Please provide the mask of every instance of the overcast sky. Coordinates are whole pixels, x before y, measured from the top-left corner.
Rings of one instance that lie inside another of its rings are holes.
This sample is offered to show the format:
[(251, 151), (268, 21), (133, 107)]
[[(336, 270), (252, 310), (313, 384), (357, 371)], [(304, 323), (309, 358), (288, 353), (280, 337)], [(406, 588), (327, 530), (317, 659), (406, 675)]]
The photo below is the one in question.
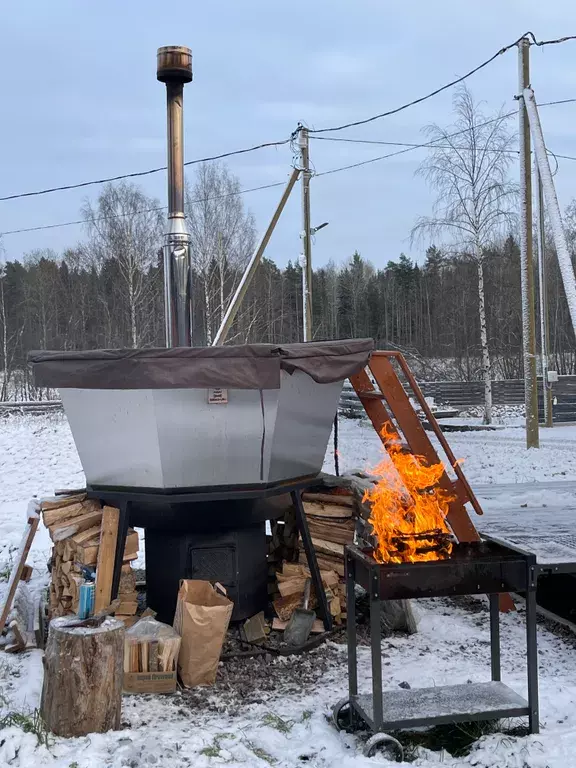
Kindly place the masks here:
[[(275, 0), (214, 0), (161, 3), (156, 0), (102, 0), (85, 4), (72, 0), (4, 4), (0, 37), (0, 89), (3, 109), (0, 124), (0, 196), (148, 169), (165, 164), (165, 89), (155, 78), (156, 48), (162, 45), (187, 45), (193, 49), (194, 81), (185, 92), (185, 152), (187, 160), (287, 137), (300, 119), (311, 127), (320, 128), (370, 116), (414, 99), (461, 75), (530, 29), (540, 40), (576, 34), (576, 7), (573, 0), (485, 0), (481, 4), (452, 0), (394, 3), (383, 0), (310, 0), (306, 3), (280, 3)], [(416, 217), (430, 212), (432, 194), (414, 173), (426, 150), (417, 150), (399, 158), (312, 180), (312, 223), (331, 222), (316, 238), (313, 255), (315, 265), (345, 261), (355, 249), (379, 267), (404, 251), (421, 261), (424, 248), (411, 248), (407, 236)], [(76, 220), (85, 195), (96, 196), (98, 187), (0, 203), (0, 231)], [(451, 124), (451, 91), (399, 114), (334, 136), (404, 142), (422, 142), (422, 127), (431, 122)], [(576, 41), (532, 50), (532, 82), (539, 102), (576, 97)], [(467, 82), (476, 98), (487, 100), (486, 111), (513, 106), (517, 87), (516, 51), (510, 51)], [(288, 145), (231, 159), (229, 165), (245, 188), (286, 180), (292, 158)], [(6, 258), (14, 259), (35, 248), (62, 249), (83, 239), (81, 225), (3, 237)], [(548, 147), (554, 151), (576, 156), (576, 103), (541, 110)], [(387, 147), (315, 141), (311, 143), (311, 157), (317, 172), (385, 154)], [(300, 253), (300, 201), (297, 189), (270, 244), (268, 256), (283, 264)], [(245, 204), (254, 212), (260, 231), (266, 224), (282, 191), (278, 188), (244, 194)], [(576, 194), (576, 162), (560, 161), (557, 189), (562, 207)], [(144, 191), (166, 203), (165, 175), (161, 173), (139, 180)]]

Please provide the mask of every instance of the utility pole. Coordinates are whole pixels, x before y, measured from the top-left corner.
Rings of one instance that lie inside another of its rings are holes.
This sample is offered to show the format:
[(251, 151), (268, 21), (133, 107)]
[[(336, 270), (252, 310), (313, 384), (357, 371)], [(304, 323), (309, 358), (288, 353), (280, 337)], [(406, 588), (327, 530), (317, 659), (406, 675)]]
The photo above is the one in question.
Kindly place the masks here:
[(529, 57), (530, 42), (528, 38), (523, 38), (518, 42), (519, 97), (519, 143), (520, 175), (520, 236), (523, 352), (525, 387), (526, 433), (526, 448), (539, 448), (538, 402), (536, 360), (536, 346), (532, 227), (532, 198), (530, 128), (523, 93), (530, 84)]
[(539, 289), (540, 326), (542, 386), (544, 405), (544, 423), (546, 427), (553, 427), (552, 389), (551, 382), (548, 381), (549, 355), (549, 340), (547, 282), (545, 254), (544, 204), (542, 182), (537, 161), (535, 167), (536, 197), (536, 224), (538, 259)]
[(301, 154), (301, 165), (302, 179), (301, 183), (302, 199), (302, 231), (301, 235), (303, 244), (302, 284), (303, 290), (303, 341), (310, 341), (312, 337), (312, 270), (311, 249), (310, 188), (309, 139), (308, 130), (300, 125), (299, 136), (299, 146)]

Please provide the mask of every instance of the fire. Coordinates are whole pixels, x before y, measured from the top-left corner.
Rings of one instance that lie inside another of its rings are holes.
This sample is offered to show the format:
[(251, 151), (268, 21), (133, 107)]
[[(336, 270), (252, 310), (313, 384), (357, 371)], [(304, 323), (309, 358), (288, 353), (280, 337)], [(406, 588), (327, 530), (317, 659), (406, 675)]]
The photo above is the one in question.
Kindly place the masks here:
[(372, 472), (380, 477), (379, 481), (365, 493), (364, 499), (371, 503), (371, 522), (378, 544), (374, 556), (380, 563), (394, 563), (444, 559), (449, 557), (452, 547), (450, 532), (445, 519), (449, 509), (449, 504), (453, 497), (437, 484), (445, 469), (442, 462), (428, 467), (425, 459), (404, 451), (398, 436), (385, 426), (381, 434), (388, 454)]

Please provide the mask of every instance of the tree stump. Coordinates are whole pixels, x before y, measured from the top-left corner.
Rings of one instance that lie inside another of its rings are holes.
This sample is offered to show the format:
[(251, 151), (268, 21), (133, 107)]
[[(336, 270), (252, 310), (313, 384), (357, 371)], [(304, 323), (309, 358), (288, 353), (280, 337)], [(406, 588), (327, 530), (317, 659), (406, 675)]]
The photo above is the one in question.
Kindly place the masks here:
[(44, 679), (41, 702), (41, 714), (48, 729), (56, 735), (64, 737), (75, 737), (103, 731), (120, 728), (123, 673), (124, 636), (125, 632), (124, 623), (108, 616), (99, 626), (74, 626), (79, 620), (75, 617), (60, 617), (51, 621), (44, 660)]

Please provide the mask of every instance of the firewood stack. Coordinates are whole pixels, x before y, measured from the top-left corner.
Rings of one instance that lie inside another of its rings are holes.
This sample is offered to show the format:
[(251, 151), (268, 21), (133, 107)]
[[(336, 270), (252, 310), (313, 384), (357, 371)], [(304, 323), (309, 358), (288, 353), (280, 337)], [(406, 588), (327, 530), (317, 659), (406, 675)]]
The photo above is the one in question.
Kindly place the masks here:
[[(330, 610), (336, 624), (342, 623), (346, 616), (346, 604), (344, 578), (344, 545), (353, 542), (355, 529), (355, 500), (351, 490), (342, 487), (334, 488), (321, 488), (316, 492), (305, 492), (302, 497), (308, 525), (329, 604)], [(280, 570), (276, 567), (276, 582), (275, 589), (280, 593), (273, 602), (278, 619), (275, 623), (275, 628), (280, 629), (282, 624), (288, 620), (297, 606), (301, 605), (306, 579), (310, 575), (302, 542), (299, 541), (299, 563), (284, 562)], [(312, 591), (310, 607), (317, 608), (317, 599)]]
[[(43, 521), (54, 544), (50, 563), (51, 579), (49, 594), (49, 609), (51, 618), (77, 613), (79, 599), (80, 587), (84, 580), (82, 566), (94, 569), (97, 563), (103, 510), (99, 501), (87, 498), (84, 493), (41, 501), (41, 508)], [(138, 557), (138, 535), (136, 531), (130, 530), (127, 537), (119, 593), (120, 604), (117, 611), (118, 618), (129, 619), (135, 614), (137, 608), (135, 582), (130, 563)]]
[[(342, 488), (338, 488), (330, 492), (305, 492), (302, 497), (309, 527), (319, 566), (322, 570), (334, 570), (340, 577), (344, 578), (344, 545), (353, 542), (355, 529), (356, 507), (355, 500), (352, 492)], [(302, 545), (300, 543), (300, 563), (306, 563), (306, 558)]]
[[(276, 574), (280, 596), (272, 602), (279, 621), (274, 622), (273, 629), (283, 629), (297, 607), (302, 604), (306, 581), (310, 576), (310, 572), (307, 567), (298, 563), (284, 563), (282, 571)], [(340, 624), (345, 618), (345, 586), (338, 574), (334, 571), (320, 570), (323, 585), (327, 595), (330, 612), (336, 624)], [(319, 605), (313, 586), (309, 604), (310, 609), (315, 609)], [(320, 622), (320, 631), (322, 631), (322, 626)]]

